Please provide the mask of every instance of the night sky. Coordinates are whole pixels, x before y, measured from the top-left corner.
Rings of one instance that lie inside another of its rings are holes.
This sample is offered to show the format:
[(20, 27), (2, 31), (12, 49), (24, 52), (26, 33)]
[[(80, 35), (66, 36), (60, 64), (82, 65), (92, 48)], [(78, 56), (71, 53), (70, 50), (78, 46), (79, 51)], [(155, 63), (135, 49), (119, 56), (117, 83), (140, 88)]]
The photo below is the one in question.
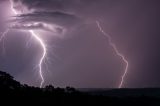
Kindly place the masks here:
[[(29, 21), (30, 23), (39, 21), (43, 23), (47, 23), (53, 27), (57, 25), (59, 28), (55, 28), (55, 32), (53, 32), (41, 25), (37, 25), (36, 27), (30, 27), (36, 30), (40, 30), (38, 34), (45, 42), (47, 46), (47, 57), (46, 61), (43, 65), (43, 73), (45, 81), (44, 85), (50, 84), (61, 87), (70, 86), (81, 88), (117, 88), (124, 72), (125, 65), (121, 58), (115, 54), (113, 48), (109, 46), (108, 40), (98, 29), (95, 21), (98, 20), (105, 32), (111, 36), (118, 49), (125, 57), (129, 63), (129, 67), (127, 75), (126, 75), (123, 87), (129, 88), (160, 87), (160, 19), (160, 4), (159, 0), (14, 0), (14, 8), (18, 11), (24, 13), (16, 18), (11, 9), (10, 1), (6, 0), (0, 0), (0, 32), (2, 33), (7, 29), (8, 25), (18, 21), (21, 25)], [(0, 44), (0, 70), (10, 73), (17, 80), (28, 85), (39, 86), (40, 80), (39, 74), (36, 66), (42, 53), (41, 45), (26, 31), (27, 29), (18, 26), (14, 26), (7, 34), (4, 40)]]

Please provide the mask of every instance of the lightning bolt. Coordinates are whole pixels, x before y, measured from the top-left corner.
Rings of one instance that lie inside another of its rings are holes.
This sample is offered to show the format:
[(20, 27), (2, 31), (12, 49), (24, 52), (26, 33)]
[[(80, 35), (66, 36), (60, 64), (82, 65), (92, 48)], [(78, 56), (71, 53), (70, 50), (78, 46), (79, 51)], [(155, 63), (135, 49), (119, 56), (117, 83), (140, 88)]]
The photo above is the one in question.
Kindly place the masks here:
[(9, 29), (7, 29), (7, 30), (3, 32), (1, 38), (0, 36), (0, 41), (4, 40), (2, 39), (5, 38), (6, 35), (9, 31)]
[(39, 72), (41, 79), (40, 89), (43, 85), (44, 81), (44, 80), (42, 72), (42, 64), (46, 56), (47, 52), (45, 44), (41, 38), (32, 30), (30, 30), (30, 34), (31, 32), (32, 36), (34, 36), (34, 37), (40, 44), (42, 46), (43, 52), (42, 56), (39, 62)]
[(4, 54), (5, 52), (5, 45), (3, 40), (9, 31), (9, 29), (8, 29), (4, 31), (0, 37), (0, 42), (2, 42), (3, 41), (3, 50), (2, 48)]
[[(46, 56), (47, 52), (46, 46), (42, 39), (32, 30), (29, 30), (29, 31), (34, 38), (39, 42), (43, 50), (43, 52), (38, 65), (39, 67), (39, 74), (41, 79), (40, 88), (42, 88), (44, 81), (44, 79), (42, 71), (42, 64)], [(14, 1), (10, 0), (11, 5), (11, 9), (15, 15), (19, 14), (17, 12), (13, 7), (13, 2)]]
[(119, 58), (120, 56), (121, 58), (126, 65), (125, 64), (125, 69), (123, 75), (121, 76), (121, 80), (119, 85), (118, 88), (122, 88), (124, 81), (126, 75), (128, 71), (129, 64), (127, 60), (124, 55), (120, 53), (116, 46), (112, 41), (112, 40), (111, 36), (106, 33), (101, 26), (99, 21), (96, 21), (96, 23), (101, 33), (108, 38), (109, 44), (114, 50), (117, 56), (118, 54)]

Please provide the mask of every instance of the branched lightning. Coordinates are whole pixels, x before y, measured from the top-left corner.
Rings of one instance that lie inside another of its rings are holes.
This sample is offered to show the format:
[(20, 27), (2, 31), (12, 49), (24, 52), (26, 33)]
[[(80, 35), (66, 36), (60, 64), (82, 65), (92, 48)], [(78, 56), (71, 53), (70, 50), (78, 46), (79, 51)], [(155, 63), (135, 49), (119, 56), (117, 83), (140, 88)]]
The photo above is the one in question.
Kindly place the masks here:
[[(114, 42), (112, 40), (111, 36), (106, 33), (101, 26), (100, 22), (98, 21), (96, 21), (97, 26), (99, 30), (104, 36), (108, 38), (109, 45), (112, 47), (116, 54), (116, 55), (120, 57), (125, 64), (125, 67), (124, 72), (121, 77), (120, 84), (119, 82), (118, 88), (122, 88), (123, 84), (124, 84), (124, 80), (128, 71), (128, 68), (129, 64), (127, 60), (124, 55), (120, 53)], [(36, 33), (33, 29), (30, 29), (29, 32), (39, 43), (42, 48), (43, 52), (38, 64), (39, 70), (39, 74), (41, 79), (40, 88), (42, 87), (45, 80), (44, 79), (43, 75), (42, 66), (47, 54), (47, 51), (46, 46), (44, 42)], [(14, 14), (17, 15), (19, 14), (17, 10), (16, 12), (16, 8), (15, 10), (13, 6), (13, 2), (14, 1), (10, 0), (11, 5), (11, 9)], [(6, 35), (9, 31), (10, 30), (9, 28), (3, 33), (2, 34), (1, 38), (0, 36), (0, 41), (2, 41), (2, 40)], [(49, 29), (50, 31), (50, 28)]]
[(126, 64), (124, 72), (122, 76), (121, 75), (121, 80), (119, 85), (118, 88), (122, 88), (124, 81), (124, 79), (128, 71), (128, 68), (129, 64), (127, 60), (124, 55), (120, 53), (116, 46), (112, 41), (112, 40), (111, 36), (106, 33), (102, 28), (99, 21), (96, 21), (96, 23), (101, 33), (107, 37), (108, 38), (109, 44), (114, 50), (117, 56), (118, 54), (119, 58), (120, 56), (121, 58), (124, 62)]
[(43, 49), (43, 54), (39, 62), (39, 73), (41, 78), (41, 82), (40, 86), (41, 88), (44, 82), (44, 80), (42, 72), (42, 64), (45, 58), (47, 52), (46, 47), (42, 39), (38, 37), (36, 33), (32, 30), (30, 30), (30, 32), (32, 35), (32, 37), (33, 35), (38, 42), (39, 40), (39, 42), (41, 45)]
[[(32, 30), (29, 30), (29, 31), (34, 38), (39, 42), (42, 47), (43, 51), (42, 56), (40, 59), (38, 66), (39, 66), (39, 72), (41, 80), (40, 87), (40, 89), (43, 85), (44, 81), (44, 79), (42, 71), (42, 64), (46, 56), (47, 52), (46, 46), (42, 39)], [(11, 5), (11, 9), (15, 15), (19, 14), (17, 12), (13, 7), (13, 2), (14, 1), (10, 0)]]

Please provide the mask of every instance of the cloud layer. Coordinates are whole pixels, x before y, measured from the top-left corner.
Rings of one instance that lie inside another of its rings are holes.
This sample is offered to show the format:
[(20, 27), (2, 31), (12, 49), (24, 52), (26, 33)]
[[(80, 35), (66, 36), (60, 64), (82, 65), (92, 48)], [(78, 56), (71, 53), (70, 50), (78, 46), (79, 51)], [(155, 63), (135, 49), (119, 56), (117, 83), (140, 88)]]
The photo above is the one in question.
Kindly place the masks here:
[(66, 4), (66, 1), (60, 0), (22, 0), (13, 0), (13, 7), (17, 12), (18, 10), (19, 15), (14, 17), (10, 22), (11, 22), (11, 27), (9, 28), (18, 29), (23, 29), (27, 30), (32, 29), (41, 29), (49, 31), (55, 30), (55, 26), (59, 29), (64, 29), (62, 28), (68, 29), (76, 27), (78, 25), (83, 23), (81, 18), (75, 14), (72, 13), (67, 11), (67, 12), (62, 10), (67, 10), (66, 7), (66, 6), (68, 7), (78, 2), (81, 2), (78, 0), (69, 0)]

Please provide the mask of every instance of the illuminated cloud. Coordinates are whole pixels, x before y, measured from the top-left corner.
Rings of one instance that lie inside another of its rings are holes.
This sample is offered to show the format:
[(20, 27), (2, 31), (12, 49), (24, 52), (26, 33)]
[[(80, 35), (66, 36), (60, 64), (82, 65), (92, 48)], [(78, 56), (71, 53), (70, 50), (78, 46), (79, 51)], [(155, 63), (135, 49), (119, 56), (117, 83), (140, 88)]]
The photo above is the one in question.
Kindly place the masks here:
[(80, 22), (80, 19), (77, 17), (76, 16), (64, 13), (56, 12), (33, 12), (35, 13), (24, 14), (14, 17), (16, 18), (11, 21), (21, 23), (23, 23), (21, 24), (25, 23), (40, 22), (50, 24), (55, 24), (61, 26), (68, 27), (76, 24)]
[(70, 12), (62, 11), (64, 9), (66, 10), (65, 6), (70, 5), (68, 4), (73, 4), (73, 2), (77, 2), (80, 0), (74, 0), (76, 1), (71, 0), (66, 4), (68, 5), (63, 5), (65, 1), (57, 0), (19, 0), (13, 0), (13, 8), (17, 11), (19, 15), (14, 17), (13, 18), (10, 22), (10, 28), (15, 29), (19, 29), (28, 30), (32, 29), (37, 30), (35, 29), (40, 29), (53, 32), (56, 30), (60, 32), (64, 29), (68, 29), (73, 28), (81, 23), (83, 23), (81, 18), (74, 14)]

